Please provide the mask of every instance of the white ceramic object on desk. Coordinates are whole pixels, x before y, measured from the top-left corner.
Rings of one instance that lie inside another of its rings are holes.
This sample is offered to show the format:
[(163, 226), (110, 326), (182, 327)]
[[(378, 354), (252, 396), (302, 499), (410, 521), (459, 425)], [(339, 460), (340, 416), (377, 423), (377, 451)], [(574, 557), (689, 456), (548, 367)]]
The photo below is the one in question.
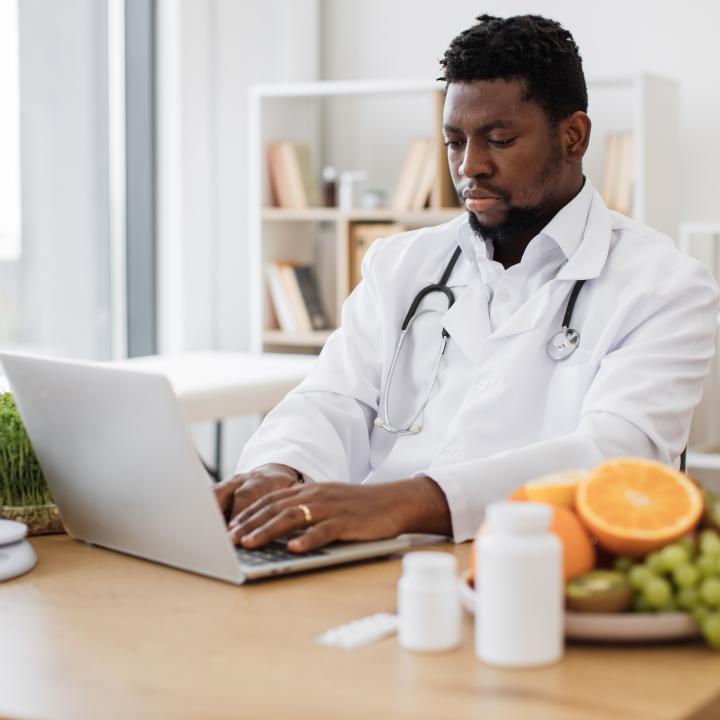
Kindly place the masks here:
[(22, 523), (9, 520), (0, 520), (0, 581), (9, 579), (24, 574), (33, 568), (38, 560), (31, 545), (25, 538), (27, 534), (27, 527)]

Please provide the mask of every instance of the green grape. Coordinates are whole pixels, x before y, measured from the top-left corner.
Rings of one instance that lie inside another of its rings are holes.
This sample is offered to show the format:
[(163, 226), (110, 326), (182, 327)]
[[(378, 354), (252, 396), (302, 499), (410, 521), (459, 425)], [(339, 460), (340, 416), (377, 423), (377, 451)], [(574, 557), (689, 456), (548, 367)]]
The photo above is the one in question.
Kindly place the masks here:
[(720, 607), (720, 579), (718, 578), (711, 577), (703, 580), (699, 589), (700, 597), (704, 603), (711, 607)]
[(634, 598), (633, 603), (633, 610), (636, 612), (651, 612), (653, 609), (647, 602), (645, 598), (641, 593)]
[(715, 558), (708, 555), (702, 554), (696, 559), (695, 564), (702, 577), (707, 578), (715, 575), (716, 565)]
[(642, 593), (648, 604), (652, 608), (659, 609), (669, 604), (672, 597), (672, 588), (670, 582), (664, 578), (655, 577), (647, 580), (642, 589)]
[(634, 559), (629, 557), (621, 556), (616, 558), (613, 564), (614, 569), (620, 572), (627, 573), (633, 567), (634, 563)]
[(677, 567), (673, 570), (673, 579), (676, 585), (681, 588), (688, 588), (694, 586), (700, 579), (701, 575), (700, 571), (696, 566), (689, 563), (685, 563)]
[(690, 556), (686, 548), (678, 543), (674, 543), (663, 548), (659, 551), (660, 559), (659, 561), (662, 565), (665, 572), (671, 572), (676, 568), (689, 562)]
[(691, 609), (691, 613), (696, 623), (701, 627), (706, 617), (710, 614), (710, 610), (705, 606), (701, 604), (697, 604)]
[(691, 611), (699, 602), (699, 594), (697, 588), (693, 587), (681, 587), (676, 594), (676, 600), (677, 606), (681, 609)]
[(676, 600), (671, 597), (669, 601), (661, 607), (657, 608), (660, 613), (678, 612), (679, 606)]
[(655, 552), (649, 554), (645, 559), (645, 563), (655, 574), (662, 575), (665, 571), (665, 566), (661, 556), (659, 552)]
[(686, 549), (688, 553), (691, 558), (694, 556), (697, 550), (697, 544), (695, 539), (693, 535), (689, 535), (681, 538), (676, 542), (681, 545)]
[(720, 612), (712, 612), (705, 617), (701, 625), (705, 638), (710, 646), (716, 649), (720, 650)]
[(702, 554), (715, 557), (720, 556), (720, 536), (714, 529), (704, 529), (699, 536), (699, 546)]
[(650, 579), (656, 577), (655, 573), (646, 565), (642, 564), (632, 566), (628, 573), (628, 579), (632, 588), (635, 590), (641, 590), (646, 582)]

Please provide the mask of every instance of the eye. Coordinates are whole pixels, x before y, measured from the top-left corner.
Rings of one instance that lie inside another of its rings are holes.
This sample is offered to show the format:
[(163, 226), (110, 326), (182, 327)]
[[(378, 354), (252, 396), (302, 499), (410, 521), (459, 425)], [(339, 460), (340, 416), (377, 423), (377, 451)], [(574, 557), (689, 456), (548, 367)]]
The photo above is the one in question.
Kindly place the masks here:
[(514, 136), (513, 138), (503, 139), (497, 139), (489, 138), (488, 143), (496, 147), (505, 147), (513, 143), (516, 138)]
[(460, 140), (456, 140), (446, 139), (444, 145), (452, 150), (456, 150), (460, 149), (463, 145), (464, 141)]

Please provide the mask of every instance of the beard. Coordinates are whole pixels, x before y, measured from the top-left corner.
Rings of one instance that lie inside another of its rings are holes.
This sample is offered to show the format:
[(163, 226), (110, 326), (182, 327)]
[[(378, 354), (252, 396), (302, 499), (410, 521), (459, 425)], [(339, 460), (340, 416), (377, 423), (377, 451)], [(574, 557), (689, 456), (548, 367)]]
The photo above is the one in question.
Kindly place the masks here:
[[(554, 207), (554, 189), (543, 193), (540, 200), (532, 206), (513, 205), (511, 195), (499, 189), (493, 189), (508, 208), (505, 218), (501, 222), (493, 224), (481, 223), (472, 211), (468, 212), (470, 227), (479, 238), (491, 240), (495, 246), (512, 244), (517, 236), (537, 227), (538, 232), (550, 219), (548, 215), (548, 209)], [(562, 149), (558, 139), (554, 138), (552, 144), (551, 155), (542, 169), (538, 178), (533, 184), (533, 189), (541, 189), (548, 185), (553, 189), (555, 184), (547, 182), (558, 175), (562, 160)]]

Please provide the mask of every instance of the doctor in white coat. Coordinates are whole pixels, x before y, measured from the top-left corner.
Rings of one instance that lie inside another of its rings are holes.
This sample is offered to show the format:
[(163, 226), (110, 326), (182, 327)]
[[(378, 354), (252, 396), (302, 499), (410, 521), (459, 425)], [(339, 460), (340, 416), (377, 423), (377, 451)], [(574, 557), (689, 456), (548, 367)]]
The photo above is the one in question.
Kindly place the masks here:
[[(482, 521), (484, 508), (535, 476), (570, 468), (589, 468), (611, 456), (641, 456), (676, 464), (688, 438), (690, 422), (713, 356), (718, 294), (714, 279), (699, 263), (679, 253), (670, 239), (609, 209), (581, 170), (591, 128), (580, 56), (570, 34), (557, 23), (533, 15), (504, 19), (482, 16), (477, 24), (454, 39), (442, 62), (447, 86), (443, 125), (452, 177), (467, 213), (444, 225), (400, 234), (375, 242), (363, 261), (363, 280), (344, 304), (340, 328), (328, 339), (315, 370), (268, 415), (241, 455), (237, 476), (215, 488), (234, 541), (252, 549), (293, 530), (305, 531), (288, 546), (299, 553), (338, 539), (374, 539), (409, 532), (438, 532), (460, 541), (472, 538)], [(404, 319), (417, 293), (440, 279), (457, 247), (460, 251), (446, 284), (456, 299), (450, 308), (444, 291), (432, 292), (420, 303), (388, 388), (388, 377)], [(561, 331), (570, 296), (582, 280), (569, 325), (580, 336), (575, 351), (556, 360), (547, 345)], [(433, 383), (444, 328), (449, 337)], [(390, 432), (410, 424), (413, 432)]]

